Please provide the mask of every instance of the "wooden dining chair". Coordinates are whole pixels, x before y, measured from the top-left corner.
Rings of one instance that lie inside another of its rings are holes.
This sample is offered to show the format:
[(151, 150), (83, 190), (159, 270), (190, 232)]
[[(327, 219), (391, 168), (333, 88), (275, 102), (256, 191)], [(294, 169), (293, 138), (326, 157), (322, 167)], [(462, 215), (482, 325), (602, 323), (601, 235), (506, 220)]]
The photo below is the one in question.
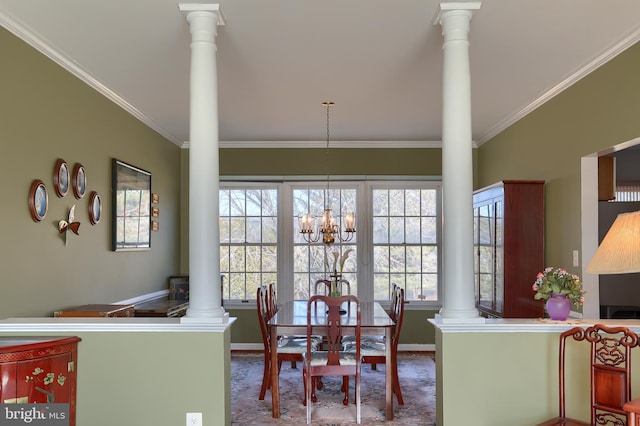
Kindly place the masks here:
[[(257, 308), (259, 324), (263, 341), (264, 355), (264, 367), (261, 388), (259, 395), (259, 400), (263, 400), (266, 394), (266, 390), (270, 388), (271, 380), (271, 336), (267, 326), (268, 321), (271, 317), (269, 314), (269, 296), (268, 291), (265, 287), (261, 286), (257, 288)], [(301, 338), (295, 337), (296, 338), (278, 337), (277, 348), (278, 372), (280, 372), (281, 366), (283, 361), (303, 361), (303, 354), (307, 349), (307, 337)], [(310, 347), (313, 351), (317, 350), (318, 344), (318, 339), (312, 339)]]
[[(331, 280), (321, 279), (315, 282), (314, 290), (314, 294), (330, 295), (331, 289)], [(344, 279), (339, 279), (340, 290), (342, 295), (351, 294), (351, 289), (349, 280)]]
[[(391, 293), (391, 301), (390, 310), (388, 314), (392, 321), (396, 322), (396, 317), (398, 310), (398, 298), (399, 292), (396, 290), (400, 288), (397, 284), (393, 283)], [(362, 347), (373, 347), (384, 348), (385, 342), (386, 341), (385, 336), (362, 336)], [(352, 345), (353, 340), (352, 336), (347, 336), (344, 340), (345, 343), (351, 343)], [(371, 368), (373, 370), (377, 370), (377, 363), (373, 362), (370, 362)]]
[[(559, 415), (538, 425), (539, 426), (609, 425), (615, 425), (620, 426), (627, 425), (627, 414), (624, 409), (624, 405), (631, 399), (631, 365), (630, 352), (632, 348), (638, 344), (638, 336), (632, 331), (625, 327), (608, 327), (602, 324), (596, 324), (587, 328), (575, 327), (562, 333), (560, 337), (559, 358)], [(591, 410), (591, 422), (586, 422), (577, 420), (566, 416), (565, 390), (565, 361), (566, 343), (569, 338), (579, 341), (585, 341), (590, 344)]]
[[(311, 423), (312, 396), (314, 388), (314, 378), (328, 376), (342, 376), (345, 393), (343, 404), (348, 405), (349, 376), (355, 376), (356, 423), (361, 424), (360, 371), (361, 364), (360, 349), (361, 327), (361, 315), (359, 299), (353, 295), (347, 295), (335, 297), (320, 295), (314, 295), (308, 300), (307, 319), (307, 338), (314, 336), (314, 327), (325, 329), (322, 333), (326, 338), (326, 350), (314, 351), (312, 345), (308, 342), (307, 349), (304, 355), (303, 372), (305, 383), (307, 418), (307, 424)], [(343, 321), (352, 317), (354, 310), (356, 317), (355, 329), (356, 345), (356, 353), (347, 353), (342, 350)], [(355, 305), (346, 313), (341, 313), (341, 309), (347, 303)]]
[[(404, 314), (404, 291), (401, 287), (394, 285), (392, 299), (392, 309), (389, 315), (395, 322), (390, 345), (391, 359), (387, 361), (386, 354), (386, 340), (374, 338), (383, 336), (364, 336), (361, 340), (361, 349), (362, 363), (372, 365), (374, 371), (377, 364), (386, 364), (386, 368), (392, 368), (393, 384), (393, 391), (396, 396), (399, 405), (404, 405), (404, 402), (399, 382), (397, 357), (398, 351), (398, 344), (403, 322)], [(354, 343), (352, 339), (344, 339), (343, 344), (343, 350), (349, 352), (355, 352)]]

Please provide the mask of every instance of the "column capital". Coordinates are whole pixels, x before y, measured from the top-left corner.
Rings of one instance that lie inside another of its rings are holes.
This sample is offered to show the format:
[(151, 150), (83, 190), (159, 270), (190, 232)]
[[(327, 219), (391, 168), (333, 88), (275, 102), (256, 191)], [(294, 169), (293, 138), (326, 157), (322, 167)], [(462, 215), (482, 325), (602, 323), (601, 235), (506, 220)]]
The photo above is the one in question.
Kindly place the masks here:
[(450, 12), (467, 12), (470, 20), (473, 11), (481, 8), (481, 2), (440, 2), (432, 21), (434, 25), (442, 25), (444, 17)]
[(179, 9), (188, 20), (191, 14), (209, 14), (217, 16), (217, 25), (225, 25), (225, 21), (219, 4), (185, 3), (179, 3)]

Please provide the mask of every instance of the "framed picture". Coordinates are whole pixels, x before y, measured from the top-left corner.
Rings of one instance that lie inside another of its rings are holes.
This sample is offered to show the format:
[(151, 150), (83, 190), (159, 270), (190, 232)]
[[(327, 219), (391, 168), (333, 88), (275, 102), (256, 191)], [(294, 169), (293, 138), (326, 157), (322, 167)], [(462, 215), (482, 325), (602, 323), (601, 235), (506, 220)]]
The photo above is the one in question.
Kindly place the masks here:
[(113, 158), (112, 165), (112, 251), (135, 250), (145, 250), (150, 249), (151, 245), (150, 237), (151, 233), (151, 173), (147, 171)]
[(89, 200), (89, 218), (91, 225), (95, 225), (99, 222), (101, 218), (102, 208), (102, 204), (100, 196), (97, 192), (93, 191), (90, 195)]
[(152, 216), (155, 217), (159, 217), (160, 213), (160, 212), (159, 208), (155, 207), (152, 207)]
[(72, 174), (72, 186), (74, 195), (77, 199), (81, 199), (85, 195), (86, 189), (86, 173), (83, 165), (77, 162), (74, 166)]
[(159, 231), (159, 222), (155, 221), (152, 221), (151, 223), (152, 231)]
[(154, 193), (152, 193), (152, 203), (156, 204), (159, 203), (159, 195)]
[(58, 159), (54, 167), (53, 179), (55, 192), (58, 197), (64, 197), (67, 193), (69, 189), (70, 179), (70, 175), (68, 166), (66, 162), (62, 159)]
[(28, 194), (28, 203), (31, 216), (34, 221), (39, 222), (43, 220), (48, 210), (48, 193), (45, 184), (41, 180), (37, 179), (33, 181)]
[(169, 282), (169, 288), (170, 292), (169, 297), (170, 299), (179, 300), (189, 300), (189, 276), (173, 276), (168, 278)]

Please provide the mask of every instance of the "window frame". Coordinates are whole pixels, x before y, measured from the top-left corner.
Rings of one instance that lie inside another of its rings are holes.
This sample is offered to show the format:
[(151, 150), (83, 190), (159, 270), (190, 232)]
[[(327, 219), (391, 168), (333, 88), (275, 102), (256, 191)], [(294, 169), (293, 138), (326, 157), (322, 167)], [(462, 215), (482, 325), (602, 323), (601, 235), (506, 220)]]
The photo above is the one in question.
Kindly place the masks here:
[[(330, 182), (330, 189), (356, 188), (356, 243), (358, 258), (350, 258), (357, 262), (358, 297), (365, 301), (373, 301), (373, 285), (363, 285), (373, 282), (372, 216), (373, 206), (373, 189), (436, 189), (436, 210), (438, 261), (437, 287), (438, 299), (433, 301), (410, 300), (406, 309), (429, 310), (438, 310), (442, 304), (442, 281), (441, 277), (442, 265), (442, 185), (440, 180), (428, 177), (411, 178), (407, 177), (386, 177), (375, 180), (360, 176), (336, 178)], [(254, 176), (245, 178), (233, 178), (221, 179), (219, 190), (269, 188), (278, 190), (278, 228), (277, 259), (278, 268), (277, 295), (279, 304), (293, 299), (294, 288), (293, 275), (293, 253), (294, 235), (299, 225), (298, 218), (293, 216), (293, 189), (326, 188), (326, 176), (311, 176), (274, 179), (269, 177), (259, 178)], [(224, 307), (229, 309), (255, 308), (255, 299), (243, 300), (223, 299)], [(377, 300), (385, 307), (390, 306), (390, 300)], [(311, 212), (318, 214), (322, 212)]]

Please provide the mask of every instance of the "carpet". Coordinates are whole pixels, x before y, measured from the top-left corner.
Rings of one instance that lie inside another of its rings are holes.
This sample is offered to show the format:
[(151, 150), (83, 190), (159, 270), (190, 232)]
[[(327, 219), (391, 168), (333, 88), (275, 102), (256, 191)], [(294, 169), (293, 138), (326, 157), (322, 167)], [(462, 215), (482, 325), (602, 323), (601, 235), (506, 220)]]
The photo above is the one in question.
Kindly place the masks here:
[[(407, 353), (400, 352), (398, 356), (398, 372), (405, 405), (399, 406), (394, 395), (394, 421), (385, 421), (385, 366), (379, 364), (374, 372), (369, 364), (363, 364), (361, 383), (361, 410), (362, 424), (366, 426), (382, 425), (435, 426), (435, 371), (434, 354), (429, 352)], [(269, 425), (306, 425), (306, 408), (302, 403), (304, 395), (300, 362), (297, 369), (292, 369), (289, 363), (284, 363), (280, 375), (280, 389), (281, 415), (280, 419), (272, 419), (271, 402), (271, 393), (269, 389), (263, 401), (258, 400), (263, 368), (263, 353), (232, 352), (231, 363), (232, 380), (231, 387), (232, 425), (250, 426)], [(327, 426), (356, 424), (353, 382), (353, 377), (350, 381), (350, 403), (348, 407), (342, 404), (343, 394), (340, 390), (342, 379), (338, 377), (324, 377), (324, 388), (316, 391), (318, 402), (313, 405), (312, 416), (313, 425)]]

